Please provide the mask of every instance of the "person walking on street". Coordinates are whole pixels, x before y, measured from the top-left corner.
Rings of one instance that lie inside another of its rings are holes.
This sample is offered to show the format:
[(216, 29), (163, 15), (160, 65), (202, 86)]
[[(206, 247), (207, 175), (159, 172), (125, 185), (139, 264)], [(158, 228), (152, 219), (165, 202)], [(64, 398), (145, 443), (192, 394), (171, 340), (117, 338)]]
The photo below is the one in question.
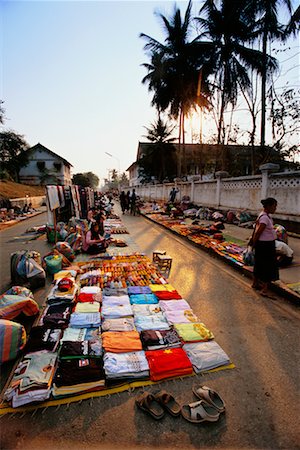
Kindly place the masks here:
[(255, 251), (253, 276), (254, 276), (252, 288), (260, 290), (261, 295), (273, 298), (269, 290), (269, 286), (270, 282), (275, 281), (279, 279), (279, 273), (276, 255), (275, 242), (277, 236), (273, 226), (273, 222), (270, 215), (275, 212), (277, 205), (276, 199), (270, 197), (261, 201), (263, 207), (263, 211), (259, 215), (256, 221), (255, 230), (249, 244), (252, 245)]
[(124, 214), (126, 209), (127, 203), (127, 201), (125, 191), (122, 191), (119, 198), (120, 200), (120, 204), (123, 215)]
[(135, 190), (134, 188), (130, 197), (130, 214), (135, 216), (136, 212), (136, 197)]
[(126, 198), (126, 211), (129, 211), (130, 209), (130, 191), (127, 191)]

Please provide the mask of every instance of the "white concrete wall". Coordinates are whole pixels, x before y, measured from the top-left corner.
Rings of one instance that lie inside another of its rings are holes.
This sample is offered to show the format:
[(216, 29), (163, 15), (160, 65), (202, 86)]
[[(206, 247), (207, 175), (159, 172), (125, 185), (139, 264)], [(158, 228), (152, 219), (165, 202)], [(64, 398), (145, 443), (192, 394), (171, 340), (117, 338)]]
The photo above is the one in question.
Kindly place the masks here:
[[(268, 197), (273, 197), (277, 199), (278, 205), (276, 215), (282, 219), (300, 221), (300, 171), (295, 172), (268, 174), (253, 176), (234, 178), (225, 178), (217, 180), (173, 183), (158, 185), (135, 185), (136, 193), (145, 199), (168, 200), (170, 191), (174, 185), (179, 190), (176, 199), (181, 200), (184, 195), (188, 195), (193, 203), (204, 206), (209, 206), (222, 209), (245, 209), (256, 214), (261, 208), (261, 199)], [(263, 175), (265, 178), (265, 183), (263, 183)]]
[(32, 197), (28, 196), (30, 197), (18, 198), (10, 199), (10, 201), (13, 207), (16, 206), (22, 208), (26, 205), (25, 204), (29, 205), (29, 203), (32, 203), (32, 207), (34, 208), (38, 208), (44, 204), (45, 204), (46, 200), (46, 197), (44, 196), (36, 196)]

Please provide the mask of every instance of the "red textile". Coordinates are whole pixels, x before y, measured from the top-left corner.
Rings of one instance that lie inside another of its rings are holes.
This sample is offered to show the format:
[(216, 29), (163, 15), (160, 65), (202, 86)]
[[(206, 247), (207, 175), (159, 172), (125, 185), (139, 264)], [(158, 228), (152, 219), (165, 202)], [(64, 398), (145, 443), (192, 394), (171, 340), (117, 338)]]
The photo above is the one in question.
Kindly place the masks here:
[(77, 301), (80, 302), (90, 302), (99, 301), (99, 299), (100, 295), (96, 294), (84, 293), (80, 293), (78, 296)]
[(148, 362), (150, 370), (150, 379), (153, 381), (158, 381), (166, 378), (178, 376), (188, 375), (193, 373), (192, 365), (185, 351), (181, 348), (173, 348), (171, 349), (145, 351)]
[(155, 296), (160, 300), (171, 300), (182, 299), (181, 295), (175, 290), (173, 291), (158, 291), (154, 292)]

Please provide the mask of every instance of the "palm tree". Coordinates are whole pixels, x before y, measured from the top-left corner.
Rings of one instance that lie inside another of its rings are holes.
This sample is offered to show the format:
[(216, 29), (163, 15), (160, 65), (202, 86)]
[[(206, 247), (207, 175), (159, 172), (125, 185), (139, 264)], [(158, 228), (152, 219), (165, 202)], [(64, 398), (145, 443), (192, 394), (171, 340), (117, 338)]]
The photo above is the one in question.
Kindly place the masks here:
[[(267, 78), (269, 74), (269, 70), (267, 62), (267, 49), (268, 43), (275, 39), (279, 39), (283, 40), (287, 38), (288, 34), (285, 32), (287, 31), (279, 21), (278, 16), (278, 10), (280, 5), (283, 4), (288, 10), (291, 15), (292, 9), (291, 0), (248, 0), (248, 9), (249, 13), (252, 17), (256, 17), (256, 29), (254, 35), (262, 38), (263, 70), (261, 74), (261, 147), (264, 152), (265, 146), (266, 111), (266, 90)], [(291, 32), (293, 32), (294, 28), (292, 24)]]
[(169, 20), (163, 15), (159, 13), (159, 17), (162, 21), (164, 29), (166, 33), (165, 43), (161, 43), (155, 39), (143, 33), (139, 35), (147, 41), (144, 47), (145, 51), (150, 51), (151, 65), (144, 64), (148, 71), (148, 75), (142, 79), (142, 83), (149, 83), (149, 90), (154, 92), (152, 103), (160, 112), (168, 109), (172, 118), (179, 119), (179, 141), (178, 174), (180, 177), (182, 172), (181, 161), (181, 142), (183, 153), (183, 172), (186, 173), (185, 142), (184, 136), (185, 132), (184, 120), (191, 108), (197, 104), (207, 108), (209, 91), (205, 82), (202, 83), (203, 88), (200, 95), (197, 96), (197, 89), (199, 73), (203, 64), (203, 60), (199, 51), (199, 44), (194, 40), (189, 42), (189, 36), (191, 29), (191, 12), (192, 2), (190, 0), (187, 7), (183, 21), (182, 19), (180, 9), (175, 7), (173, 16)]
[(247, 14), (247, 9), (248, 5), (247, 0), (222, 0), (218, 9), (214, 0), (206, 0), (199, 13), (204, 15), (204, 17), (198, 17), (196, 20), (200, 27), (200, 34), (198, 39), (201, 43), (205, 38), (211, 46), (210, 59), (210, 64), (212, 73), (215, 79), (215, 83), (220, 92), (221, 97), (218, 118), (218, 132), (217, 143), (221, 144), (224, 131), (224, 113), (227, 106), (231, 105), (233, 110), (236, 105), (238, 94), (240, 90), (248, 91), (251, 87), (251, 82), (249, 76), (250, 69), (262, 74), (265, 63), (269, 71), (275, 70), (277, 66), (275, 59), (261, 53), (261, 52), (250, 47), (245, 44), (249, 39), (252, 34), (253, 28), (253, 21)]
[(148, 177), (154, 176), (161, 182), (166, 178), (173, 178), (176, 172), (176, 167), (175, 156), (176, 150), (173, 144), (176, 138), (172, 136), (175, 126), (171, 126), (169, 125), (161, 119), (160, 115), (158, 115), (158, 119), (152, 123), (150, 127), (145, 127), (147, 133), (145, 136), (150, 143), (146, 148), (146, 152), (142, 157), (139, 163), (145, 176)]

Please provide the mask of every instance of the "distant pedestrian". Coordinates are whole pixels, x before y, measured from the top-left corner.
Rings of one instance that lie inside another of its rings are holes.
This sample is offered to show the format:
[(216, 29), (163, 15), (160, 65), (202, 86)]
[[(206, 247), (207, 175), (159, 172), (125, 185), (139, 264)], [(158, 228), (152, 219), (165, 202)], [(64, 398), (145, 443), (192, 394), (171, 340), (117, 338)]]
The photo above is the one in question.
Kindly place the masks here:
[(119, 198), (120, 200), (120, 204), (123, 215), (124, 214), (126, 209), (127, 203), (127, 201), (125, 191), (122, 191)]
[(130, 191), (127, 191), (126, 196), (126, 211), (129, 211), (130, 209)]
[(176, 195), (178, 191), (177, 188), (176, 190), (174, 186), (170, 192), (169, 199), (169, 200), (171, 203), (175, 203), (174, 202), (176, 198)]
[(134, 188), (130, 197), (130, 214), (131, 214), (135, 215), (136, 213), (136, 200), (137, 198), (135, 193), (135, 189)]
[(276, 255), (275, 242), (277, 236), (273, 226), (273, 222), (270, 214), (275, 212), (277, 205), (277, 200), (271, 197), (261, 201), (263, 207), (263, 211), (259, 215), (256, 221), (255, 230), (249, 244), (252, 245), (255, 251), (254, 262), (254, 267), (253, 274), (254, 278), (252, 286), (254, 289), (258, 289), (263, 296), (272, 297), (269, 291), (269, 286), (270, 282), (275, 281), (279, 279), (279, 273)]

